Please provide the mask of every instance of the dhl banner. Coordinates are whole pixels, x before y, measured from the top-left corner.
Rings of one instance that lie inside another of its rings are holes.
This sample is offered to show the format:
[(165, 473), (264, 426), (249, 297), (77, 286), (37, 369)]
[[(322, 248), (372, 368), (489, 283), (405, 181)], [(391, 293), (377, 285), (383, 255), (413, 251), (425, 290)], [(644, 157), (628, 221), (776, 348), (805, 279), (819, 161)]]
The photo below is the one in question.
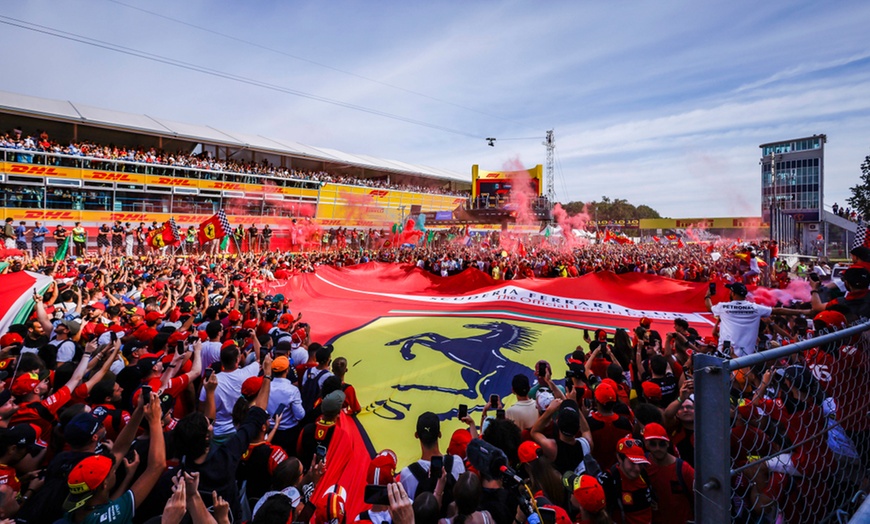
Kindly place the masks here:
[(425, 411), (434, 411), (442, 419), (442, 450), (454, 430), (464, 425), (457, 420), (457, 404), (467, 404), (475, 419), (489, 396), (497, 393), (507, 406), (512, 405), (511, 380), (518, 372), (533, 378), (536, 360), (545, 359), (551, 363), (554, 377), (564, 378), (567, 356), (583, 341), (583, 329), (602, 328), (612, 333), (617, 328), (633, 329), (644, 315), (652, 320), (652, 328), (662, 333), (672, 330), (674, 318), (683, 317), (704, 336), (712, 332), (712, 322), (703, 305), (708, 286), (637, 273), (618, 275), (607, 272), (590, 274), (574, 279), (496, 281), (474, 268), (446, 279), (409, 266), (371, 263), (342, 269), (320, 266), (315, 273), (298, 275), (270, 286), (269, 292), (293, 297), (294, 312), (302, 312), (312, 327), (312, 341), (334, 344), (334, 357), (346, 357), (350, 366), (345, 381), (354, 385), (364, 411), (356, 418), (372, 451), (392, 448), (399, 455), (399, 468), (419, 458), (419, 444), (414, 438), (416, 418)]
[(769, 228), (768, 224), (763, 222), (762, 217), (731, 217), (729, 218), (696, 218), (674, 219), (639, 219), (639, 229), (738, 229)]

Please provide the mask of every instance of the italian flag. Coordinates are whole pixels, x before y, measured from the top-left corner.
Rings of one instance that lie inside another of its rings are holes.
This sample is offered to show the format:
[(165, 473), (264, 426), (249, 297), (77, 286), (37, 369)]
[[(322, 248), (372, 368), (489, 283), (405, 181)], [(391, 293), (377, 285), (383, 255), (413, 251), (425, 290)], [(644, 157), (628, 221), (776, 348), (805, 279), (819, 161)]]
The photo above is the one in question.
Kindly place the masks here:
[(34, 307), (32, 296), (34, 290), (37, 290), (40, 294), (45, 292), (48, 287), (52, 282), (52, 278), (42, 274), (24, 271), (0, 275), (0, 333), (6, 333), (11, 325), (24, 322), (30, 315)]

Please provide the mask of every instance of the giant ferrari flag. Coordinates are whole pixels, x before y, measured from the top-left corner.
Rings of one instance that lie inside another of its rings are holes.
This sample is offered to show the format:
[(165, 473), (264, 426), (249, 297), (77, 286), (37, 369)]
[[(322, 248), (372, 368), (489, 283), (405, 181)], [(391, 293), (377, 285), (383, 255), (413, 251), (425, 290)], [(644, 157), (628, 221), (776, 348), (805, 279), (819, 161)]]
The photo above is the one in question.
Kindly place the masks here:
[(231, 228), (226, 216), (225, 212), (221, 209), (213, 216), (200, 224), (198, 232), (198, 239), (200, 244), (203, 245), (213, 240), (222, 238), (231, 232)]
[(496, 393), (510, 405), (511, 379), (518, 372), (533, 378), (536, 360), (545, 359), (551, 363), (554, 378), (561, 379), (567, 369), (566, 358), (583, 340), (583, 329), (634, 329), (642, 316), (652, 319), (652, 328), (662, 333), (673, 330), (674, 318), (684, 318), (704, 336), (712, 331), (712, 319), (705, 311), (703, 299), (708, 286), (636, 273), (620, 275), (604, 272), (573, 279), (498, 281), (473, 268), (446, 279), (411, 267), (371, 263), (343, 269), (320, 266), (315, 273), (303, 274), (273, 285), (270, 292), (292, 297), (293, 312), (302, 312), (313, 328), (311, 341), (334, 344), (334, 357), (346, 356), (350, 367), (345, 380), (354, 386), (364, 410), (356, 417), (371, 452), (389, 448), (397, 452), (401, 466), (419, 458), (419, 443), (413, 438), (417, 416), (431, 410), (441, 417), (444, 447), (455, 429), (465, 426), (457, 420), (458, 404), (467, 404), (475, 420), (489, 396)]

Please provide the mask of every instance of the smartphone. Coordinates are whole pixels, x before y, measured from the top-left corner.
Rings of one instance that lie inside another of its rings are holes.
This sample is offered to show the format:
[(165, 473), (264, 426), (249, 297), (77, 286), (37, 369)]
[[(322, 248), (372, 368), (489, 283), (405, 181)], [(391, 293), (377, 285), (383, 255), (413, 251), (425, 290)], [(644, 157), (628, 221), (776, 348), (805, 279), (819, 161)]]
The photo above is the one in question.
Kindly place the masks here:
[(714, 282), (710, 282), (709, 285), (709, 293), (712, 297), (713, 296), (716, 294), (716, 283)]
[(496, 419), (504, 419), (506, 418), (504, 409), (498, 409), (496, 413)]
[(277, 408), (275, 412), (273, 413), (273, 417), (279, 415), (279, 414), (283, 414), (286, 408), (286, 404), (282, 403)]
[(546, 376), (547, 364), (544, 362), (539, 362), (537, 366), (537, 375), (540, 377), (544, 377)]
[(430, 478), (436, 479), (440, 478), (442, 474), (443, 464), (443, 456), (433, 456), (430, 460)]
[(204, 375), (204, 381), (208, 381), (214, 373), (215, 372), (213, 368), (209, 367), (210, 368), (206, 368)]
[(388, 506), (390, 504), (387, 492), (387, 486), (375, 485), (366, 485), (364, 491), (364, 502), (369, 504), (378, 505), (384, 505)]
[(490, 396), (489, 403), (490, 401), (490, 406), (494, 408), (497, 408), (499, 401), (499, 397), (497, 394), (493, 394)]
[(318, 445), (316, 448), (315, 452), (318, 459), (318, 462), (323, 462), (325, 459), (327, 453), (327, 449), (326, 447), (322, 445)]
[(565, 380), (565, 387), (566, 393), (571, 393), (574, 387), (573, 380), (572, 378), (568, 377)]
[(185, 345), (184, 341), (178, 341), (176, 345), (176, 353), (180, 355), (184, 353), (185, 351)]
[(467, 417), (468, 413), (468, 406), (461, 403), (458, 407), (458, 419), (462, 419)]
[(141, 387), (141, 395), (145, 397), (144, 398), (146, 403), (149, 401), (151, 393), (152, 393), (152, 387), (149, 385), (145, 385)]
[(539, 507), (538, 510), (540, 514), (541, 518), (542, 524), (556, 524), (556, 511), (551, 508)]
[(117, 340), (117, 332), (113, 331), (111, 331), (110, 334), (110, 340), (113, 345)]
[(196, 342), (195, 341), (199, 338), (197, 335), (189, 335), (187, 339), (187, 344), (192, 345)]

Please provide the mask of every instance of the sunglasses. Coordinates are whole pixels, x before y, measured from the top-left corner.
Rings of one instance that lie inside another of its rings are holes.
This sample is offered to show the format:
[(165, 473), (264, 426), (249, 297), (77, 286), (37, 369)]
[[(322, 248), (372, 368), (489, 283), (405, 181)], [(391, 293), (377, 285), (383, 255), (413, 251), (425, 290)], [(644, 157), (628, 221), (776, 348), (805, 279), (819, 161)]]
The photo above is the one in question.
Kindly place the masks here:
[(639, 440), (633, 439), (635, 440), (627, 440), (623, 442), (619, 442), (618, 451), (621, 452), (626, 449), (629, 449), (634, 447), (643, 448), (643, 443)]

